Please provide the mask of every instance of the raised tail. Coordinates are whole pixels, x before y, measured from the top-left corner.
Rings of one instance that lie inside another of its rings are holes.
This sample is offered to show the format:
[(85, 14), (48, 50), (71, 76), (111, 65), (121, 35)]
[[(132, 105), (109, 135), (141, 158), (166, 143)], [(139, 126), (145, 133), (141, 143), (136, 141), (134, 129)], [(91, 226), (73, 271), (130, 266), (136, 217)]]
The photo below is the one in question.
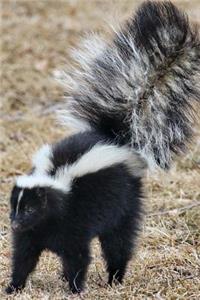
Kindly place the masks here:
[(147, 1), (139, 8), (134, 17), (127, 22), (122, 30), (117, 33), (111, 43), (106, 43), (99, 38), (95, 37), (91, 40), (86, 41), (81, 50), (74, 54), (80, 65), (79, 70), (72, 70), (68, 73), (63, 72), (62, 80), (70, 92), (66, 109), (62, 113), (62, 120), (70, 126), (75, 122), (79, 129), (90, 128), (100, 130), (116, 141), (121, 144), (127, 144), (140, 154), (152, 165), (157, 165), (164, 169), (169, 168), (173, 155), (183, 152), (192, 138), (195, 115), (193, 105), (195, 100), (200, 101), (200, 41), (197, 29), (188, 22), (188, 18), (170, 2), (151, 2)]

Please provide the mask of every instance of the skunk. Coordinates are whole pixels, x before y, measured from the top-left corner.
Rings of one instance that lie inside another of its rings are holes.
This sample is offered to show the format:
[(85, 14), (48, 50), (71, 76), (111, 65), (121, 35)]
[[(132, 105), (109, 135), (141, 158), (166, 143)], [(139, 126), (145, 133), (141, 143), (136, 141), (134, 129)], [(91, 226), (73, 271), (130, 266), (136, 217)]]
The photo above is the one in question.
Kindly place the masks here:
[(90, 260), (90, 242), (95, 237), (99, 237), (107, 265), (109, 285), (114, 279), (121, 283), (133, 250), (142, 215), (142, 179), (148, 166), (168, 169), (174, 156), (183, 152), (192, 139), (195, 116), (194, 104), (200, 101), (200, 39), (196, 28), (189, 24), (187, 17), (170, 2), (144, 2), (136, 13), (114, 37), (109, 44), (97, 36), (83, 43), (82, 49), (74, 54), (74, 58), (79, 62), (80, 68), (76, 70), (72, 69), (68, 72), (59, 73), (59, 79), (69, 90), (67, 96), (68, 103), (65, 109), (60, 112), (61, 121), (79, 132), (53, 145), (44, 145), (33, 158), (33, 167), (29, 174), (18, 177), (11, 195), (11, 224), (13, 231), (13, 256), (12, 279), (6, 291), (11, 293), (24, 287), (28, 275), (34, 268), (43, 249), (48, 249), (58, 254), (62, 260), (64, 277), (68, 280), (71, 291), (75, 293), (83, 289), (88, 265)]
[(68, 281), (72, 292), (78, 292), (82, 290), (85, 276), (90, 259), (89, 248), (90, 241), (98, 235), (107, 263), (110, 284), (114, 278), (121, 283), (127, 263), (130, 258), (138, 227), (138, 221), (141, 216), (141, 200), (142, 195), (141, 178), (146, 167), (146, 163), (138, 155), (133, 153), (127, 147), (109, 143), (105, 135), (87, 132), (79, 133), (61, 141), (52, 146), (48, 145), (43, 146), (33, 158), (33, 169), (31, 174), (19, 177), (12, 192), (11, 201), (11, 218), (14, 244), (12, 281), (6, 291), (10, 293), (24, 287), (27, 276), (34, 268), (43, 249), (48, 249), (58, 254), (62, 258), (64, 276)]

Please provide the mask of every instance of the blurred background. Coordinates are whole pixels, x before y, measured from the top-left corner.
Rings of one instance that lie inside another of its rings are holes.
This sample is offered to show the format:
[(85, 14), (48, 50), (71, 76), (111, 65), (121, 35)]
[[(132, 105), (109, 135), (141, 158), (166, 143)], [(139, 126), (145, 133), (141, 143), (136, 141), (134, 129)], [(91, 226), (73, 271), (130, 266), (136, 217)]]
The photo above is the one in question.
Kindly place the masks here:
[[(14, 177), (27, 171), (30, 166), (30, 159), (33, 152), (44, 142), (52, 142), (69, 133), (67, 128), (62, 128), (55, 122), (55, 110), (63, 104), (63, 91), (53, 79), (53, 74), (57, 69), (61, 69), (71, 62), (70, 51), (72, 47), (77, 47), (82, 36), (90, 32), (96, 31), (105, 36), (112, 31), (110, 25), (122, 22), (131, 15), (142, 0), (21, 0), (0, 0), (1, 6), (1, 44), (0, 55), (1, 63), (0, 134), (0, 188), (0, 284), (3, 288), (7, 282), (9, 277), (10, 255), (10, 233), (8, 217), (9, 213), (9, 193), (12, 186)], [(162, 173), (147, 178), (148, 201), (146, 199), (147, 215), (142, 232), (141, 240), (138, 252), (130, 267), (125, 285), (114, 290), (105, 286), (105, 271), (103, 267), (97, 242), (94, 243), (94, 261), (91, 267), (88, 285), (91, 289), (86, 292), (85, 299), (128, 299), (200, 299), (200, 184), (200, 140), (199, 127), (197, 127), (197, 136), (194, 144), (187, 155), (181, 158), (167, 175)], [(52, 255), (44, 254), (36, 273), (23, 294), (16, 299), (65, 299), (67, 289), (58, 277), (59, 261)], [(200, 24), (200, 0), (175, 0), (175, 4), (186, 11), (193, 22)], [(5, 295), (0, 293), (1, 299), (6, 299)]]
[[(2, 47), (1, 51), (2, 69), (2, 107), (3, 112), (11, 110), (22, 112), (28, 106), (32, 108), (41, 104), (47, 106), (60, 99), (60, 94), (58, 89), (49, 79), (54, 69), (58, 69), (68, 62), (71, 47), (76, 47), (80, 38), (86, 33), (94, 31), (100, 32), (104, 35), (109, 29), (109, 23), (115, 24), (127, 18), (142, 1), (140, 0), (88, 0), (14, 0), (1, 0), (2, 10), (2, 18), (1, 22), (2, 30)], [(177, 0), (173, 2), (188, 13), (193, 21), (200, 22), (200, 0)]]

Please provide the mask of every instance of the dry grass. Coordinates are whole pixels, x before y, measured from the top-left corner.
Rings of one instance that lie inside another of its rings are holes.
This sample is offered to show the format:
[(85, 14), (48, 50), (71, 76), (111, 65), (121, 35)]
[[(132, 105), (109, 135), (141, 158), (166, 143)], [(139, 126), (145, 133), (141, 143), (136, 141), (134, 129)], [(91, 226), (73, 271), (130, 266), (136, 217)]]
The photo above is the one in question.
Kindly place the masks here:
[[(44, 141), (52, 142), (68, 133), (54, 123), (54, 107), (62, 102), (61, 96), (62, 92), (51, 78), (52, 71), (62, 66), (69, 58), (70, 47), (76, 45), (79, 38), (86, 31), (97, 30), (105, 33), (110, 14), (114, 13), (114, 19), (122, 19), (130, 13), (140, 1), (125, 0), (111, 1), (61, 0), (57, 1), (33, 0), (16, 1), (6, 0), (0, 2), (2, 7), (1, 24), (2, 41), (1, 50), (2, 71), (1, 82), (1, 134), (0, 138), (1, 164), (0, 217), (0, 284), (3, 289), (8, 282), (10, 271), (10, 231), (8, 218), (9, 204), (8, 206), (9, 195), (14, 176), (22, 173), (28, 169), (31, 155)], [(195, 143), (189, 154), (181, 159), (168, 174), (156, 174), (153, 178), (148, 176), (146, 185), (148, 196), (146, 201), (147, 213), (156, 213), (155, 216), (147, 216), (143, 226), (137, 253), (130, 264), (124, 285), (111, 288), (106, 285), (106, 274), (98, 243), (94, 240), (93, 247), (93, 260), (88, 275), (87, 287), (82, 299), (200, 299), (200, 206), (190, 207), (194, 203), (200, 204), (200, 141), (198, 135)], [(68, 286), (59, 279), (60, 269), (59, 261), (54, 255), (45, 252), (42, 256), (36, 271), (30, 278), (25, 289), (22, 293), (15, 296), (6, 297), (4, 293), (0, 291), (0, 299), (68, 299), (72, 297), (69, 292)], [(196, 22), (200, 16), (200, 5), (198, 0), (187, 1), (179, 0), (178, 5), (184, 8)], [(170, 211), (165, 214), (157, 213), (164, 210)], [(187, 205), (188, 209), (178, 210)]]

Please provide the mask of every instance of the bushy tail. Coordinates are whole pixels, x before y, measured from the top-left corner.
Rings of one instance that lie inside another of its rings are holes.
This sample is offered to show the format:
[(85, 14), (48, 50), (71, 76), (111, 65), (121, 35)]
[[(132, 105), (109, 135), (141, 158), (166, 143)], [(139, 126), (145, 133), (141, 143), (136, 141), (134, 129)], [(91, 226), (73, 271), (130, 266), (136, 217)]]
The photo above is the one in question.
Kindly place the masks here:
[(193, 105), (195, 100), (200, 101), (200, 42), (198, 33), (196, 28), (189, 24), (187, 17), (170, 2), (151, 2), (147, 1), (139, 8), (134, 17), (127, 22), (122, 30), (115, 35), (112, 43), (106, 43), (98, 37), (94, 37), (83, 44), (81, 50), (75, 53), (75, 59), (80, 63), (80, 70), (71, 70), (68, 74), (63, 72), (61, 79), (66, 86), (71, 89), (67, 108), (62, 114), (62, 119), (70, 126), (74, 120), (79, 126), (94, 128), (101, 130), (120, 143), (129, 145), (149, 162), (164, 168), (169, 168), (173, 155), (184, 151), (192, 136), (194, 117)]

